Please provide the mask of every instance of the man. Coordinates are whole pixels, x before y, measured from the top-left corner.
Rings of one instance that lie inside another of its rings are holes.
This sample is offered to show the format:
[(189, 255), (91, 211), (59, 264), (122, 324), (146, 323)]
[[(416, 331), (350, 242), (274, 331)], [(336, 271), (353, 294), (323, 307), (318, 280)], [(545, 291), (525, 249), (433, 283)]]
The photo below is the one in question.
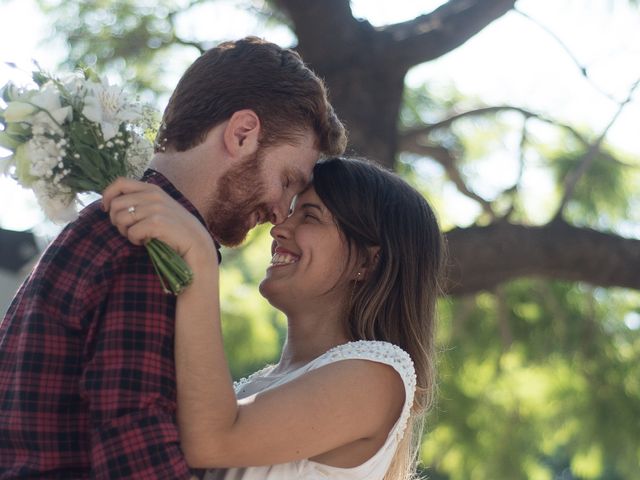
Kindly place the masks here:
[[(0, 328), (0, 478), (85, 478), (186, 479), (191, 475), (180, 451), (175, 420), (176, 394), (173, 348), (175, 298), (164, 293), (144, 248), (131, 245), (111, 224), (99, 201), (82, 211), (78, 220), (66, 227), (48, 249), (14, 299)], [(216, 240), (225, 245), (237, 245), (251, 228), (262, 222), (280, 223), (286, 218), (292, 197), (304, 188), (320, 153), (339, 154), (345, 147), (345, 132), (328, 102), (322, 82), (302, 63), (298, 54), (252, 37), (235, 42), (225, 43), (203, 54), (185, 73), (169, 101), (157, 139), (156, 154), (144, 179), (169, 193), (207, 226)]]

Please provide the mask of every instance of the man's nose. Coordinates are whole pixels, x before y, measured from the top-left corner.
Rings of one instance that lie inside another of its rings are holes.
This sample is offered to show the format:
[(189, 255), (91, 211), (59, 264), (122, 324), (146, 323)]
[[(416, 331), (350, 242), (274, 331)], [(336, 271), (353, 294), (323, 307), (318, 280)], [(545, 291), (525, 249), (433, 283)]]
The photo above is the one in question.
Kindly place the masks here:
[(289, 213), (291, 210), (294, 195), (287, 195), (272, 209), (269, 220), (273, 225), (278, 225), (285, 221), (289, 215)]

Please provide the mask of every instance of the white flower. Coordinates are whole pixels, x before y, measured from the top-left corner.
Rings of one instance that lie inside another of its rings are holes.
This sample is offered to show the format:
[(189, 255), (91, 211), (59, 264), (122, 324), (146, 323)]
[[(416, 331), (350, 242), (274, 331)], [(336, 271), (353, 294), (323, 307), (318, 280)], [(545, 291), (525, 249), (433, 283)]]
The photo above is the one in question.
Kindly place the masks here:
[(130, 178), (138, 179), (142, 177), (153, 155), (153, 146), (149, 140), (142, 136), (134, 132), (130, 132), (130, 138), (131, 142), (126, 150), (125, 157), (125, 161)]
[(6, 108), (3, 114), (7, 123), (22, 122), (29, 118), (37, 108), (30, 104), (31, 98), (37, 92), (34, 90), (29, 90), (18, 87), (9, 82), (3, 89), (3, 91), (8, 99)]
[(32, 139), (27, 144), (27, 150), (26, 155), (30, 162), (29, 175), (41, 178), (52, 178), (54, 174), (54, 170), (63, 159), (66, 153), (63, 145), (53, 139), (42, 135), (34, 135)]
[(61, 101), (60, 93), (57, 86), (53, 82), (49, 82), (30, 98), (30, 102), (37, 107), (31, 118), (25, 120), (30, 124), (40, 126), (52, 133), (62, 134), (62, 125), (72, 118), (72, 108), (69, 106), (62, 106)]
[(55, 133), (62, 133), (61, 127), (66, 121), (71, 119), (73, 109), (69, 106), (62, 106), (61, 101), (60, 93), (56, 85), (52, 82), (48, 82), (37, 91), (28, 91), (23, 93), (18, 100), (9, 102), (4, 113), (5, 120), (8, 122), (27, 122), (33, 125), (38, 124)]
[(67, 188), (60, 186), (60, 188), (55, 188), (49, 183), (43, 180), (39, 180), (31, 186), (36, 196), (38, 202), (47, 217), (55, 223), (61, 224), (75, 220), (78, 215), (76, 207), (76, 196)]
[(36, 109), (33, 105), (22, 101), (13, 101), (9, 102), (4, 112), (4, 117), (7, 122), (20, 122), (28, 120), (31, 115), (33, 114)]
[(105, 142), (116, 136), (122, 122), (133, 122), (139, 119), (141, 115), (140, 109), (131, 103), (121, 88), (116, 86), (110, 86), (105, 80), (101, 83), (90, 82), (82, 113), (87, 119), (100, 125)]
[(78, 74), (68, 74), (60, 79), (61, 83), (71, 97), (75, 97), (80, 98), (84, 97), (86, 93), (86, 83), (84, 79)]

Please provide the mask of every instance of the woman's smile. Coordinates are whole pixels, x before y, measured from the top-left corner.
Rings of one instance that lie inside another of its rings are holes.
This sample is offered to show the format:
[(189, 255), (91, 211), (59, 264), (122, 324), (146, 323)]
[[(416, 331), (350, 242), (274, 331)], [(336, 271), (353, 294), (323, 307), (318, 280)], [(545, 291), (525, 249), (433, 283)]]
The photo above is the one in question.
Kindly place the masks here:
[(275, 267), (293, 264), (299, 262), (300, 256), (293, 253), (281, 247), (277, 246), (274, 250), (274, 252), (270, 263), (270, 267)]

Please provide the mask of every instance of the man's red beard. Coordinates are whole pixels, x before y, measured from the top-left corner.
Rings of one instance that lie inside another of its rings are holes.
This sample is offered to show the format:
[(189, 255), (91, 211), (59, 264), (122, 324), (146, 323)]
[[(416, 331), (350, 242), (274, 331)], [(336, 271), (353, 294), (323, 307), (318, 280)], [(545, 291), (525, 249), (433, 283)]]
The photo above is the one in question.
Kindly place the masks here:
[(266, 221), (270, 215), (268, 206), (262, 202), (265, 189), (261, 171), (262, 165), (262, 156), (260, 150), (255, 155), (242, 163), (230, 169), (220, 179), (213, 193), (207, 218), (205, 219), (209, 228), (220, 243), (226, 246), (236, 246), (242, 243), (253, 226), (253, 220), (255, 212), (259, 212), (261, 222)]

